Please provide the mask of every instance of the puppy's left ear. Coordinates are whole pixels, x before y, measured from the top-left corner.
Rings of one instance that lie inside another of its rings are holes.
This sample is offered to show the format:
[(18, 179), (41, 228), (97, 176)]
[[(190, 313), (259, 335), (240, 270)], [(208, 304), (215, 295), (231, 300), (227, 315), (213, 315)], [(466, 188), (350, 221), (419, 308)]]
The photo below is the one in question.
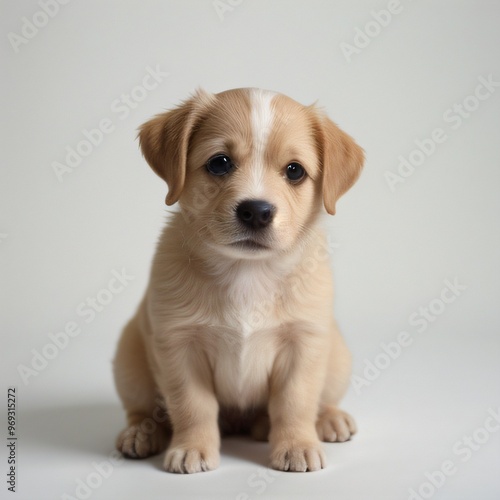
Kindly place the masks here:
[(141, 126), (138, 135), (142, 152), (146, 160), (155, 173), (165, 180), (168, 186), (168, 193), (166, 199), (166, 204), (171, 205), (178, 201), (184, 186), (186, 173), (187, 154), (190, 138), (197, 123), (206, 113), (208, 108), (213, 101), (213, 95), (198, 89), (193, 96), (171, 111), (158, 115)]
[(364, 162), (364, 154), (363, 149), (348, 135), (324, 115), (320, 120), (319, 131), (322, 171), (322, 187), (324, 206), (329, 214), (334, 215), (336, 202), (340, 196), (344, 194), (355, 182), (359, 176)]

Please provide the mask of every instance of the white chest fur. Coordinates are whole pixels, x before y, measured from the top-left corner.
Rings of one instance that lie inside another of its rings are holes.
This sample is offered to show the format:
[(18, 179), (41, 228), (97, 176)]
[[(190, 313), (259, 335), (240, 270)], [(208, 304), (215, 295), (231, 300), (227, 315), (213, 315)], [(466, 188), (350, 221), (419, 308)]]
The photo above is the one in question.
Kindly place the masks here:
[(276, 302), (279, 296), (281, 279), (262, 264), (245, 262), (238, 266), (225, 270), (223, 284), (225, 292), (225, 306), (220, 328), (212, 333), (216, 339), (212, 362), (216, 392), (221, 402), (228, 405), (241, 407), (264, 404), (267, 397), (268, 389), (267, 384), (275, 355), (275, 332), (279, 322), (275, 312)]
[(243, 408), (252, 405), (264, 405), (267, 398), (268, 390), (267, 382), (271, 371), (275, 353), (274, 345), (271, 332), (262, 331), (254, 332), (249, 337), (245, 337), (236, 330), (226, 329), (223, 335), (219, 336), (216, 355), (213, 360), (214, 380), (216, 393), (221, 403), (231, 406)]

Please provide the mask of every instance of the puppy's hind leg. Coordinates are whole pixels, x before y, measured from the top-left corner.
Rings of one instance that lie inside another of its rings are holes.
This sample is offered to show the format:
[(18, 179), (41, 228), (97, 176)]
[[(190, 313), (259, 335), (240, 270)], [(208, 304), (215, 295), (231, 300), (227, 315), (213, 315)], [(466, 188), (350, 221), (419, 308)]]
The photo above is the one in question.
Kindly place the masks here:
[(327, 376), (321, 398), (320, 408), (316, 424), (317, 433), (320, 440), (327, 442), (343, 442), (348, 440), (358, 431), (354, 420), (349, 414), (338, 407), (341, 399), (344, 395), (348, 388), (351, 374), (351, 355), (338, 329), (337, 325), (333, 325), (333, 334), (331, 351), (328, 364)]
[(127, 415), (127, 426), (119, 435), (116, 442), (116, 448), (125, 456), (129, 458), (143, 458), (160, 453), (166, 448), (169, 432), (169, 421), (163, 406), (159, 401), (153, 377), (148, 362), (144, 345), (136, 316), (126, 325), (119, 343), (114, 362), (114, 375), (116, 387)]

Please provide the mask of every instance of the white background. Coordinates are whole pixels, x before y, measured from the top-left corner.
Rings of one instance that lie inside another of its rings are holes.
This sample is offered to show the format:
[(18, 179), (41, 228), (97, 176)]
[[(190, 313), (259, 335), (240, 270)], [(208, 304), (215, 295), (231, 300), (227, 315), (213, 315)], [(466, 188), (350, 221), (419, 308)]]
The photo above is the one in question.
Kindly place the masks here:
[[(10, 495), (2, 479), (0, 498), (41, 499), (77, 498), (77, 479), (85, 480), (95, 471), (93, 463), (108, 460), (124, 418), (112, 382), (111, 363), (121, 327), (132, 314), (145, 288), (155, 243), (168, 212), (163, 204), (166, 188), (142, 160), (135, 137), (137, 127), (158, 111), (174, 106), (199, 86), (215, 93), (232, 87), (255, 86), (280, 91), (306, 104), (317, 103), (366, 149), (367, 163), (359, 183), (339, 202), (337, 215), (324, 219), (332, 241), (337, 293), (336, 313), (355, 359), (354, 374), (364, 378), (363, 371), (401, 331), (407, 331), (414, 341), (374, 379), (357, 392), (352, 388), (343, 406), (357, 418), (360, 432), (350, 443), (325, 445), (330, 464), (325, 471), (307, 474), (274, 473), (262, 477), (269, 447), (236, 438), (223, 442), (221, 467), (215, 472), (180, 477), (161, 471), (161, 457), (121, 464), (91, 492), (91, 499), (254, 498), (407, 499), (412, 489), (434, 499), (499, 499), (500, 432), (480, 431), (489, 414), (500, 406), (499, 274), (500, 86), (460, 123), (444, 119), (455, 104), (469, 103), (481, 77), (500, 82), (500, 5), (493, 1), (401, 2), (400, 11), (348, 61), (341, 48), (373, 19), (371, 12), (386, 9), (388, 1), (284, 1), (244, 0), (219, 16), (212, 0), (168, 1), (71, 1), (15, 51), (8, 34), (22, 35), (23, 16), (31, 20), (41, 8), (36, 1), (3, 1), (1, 22), (2, 88), (2, 164), (0, 176), (1, 360), (2, 391), (18, 386), (18, 493)], [(107, 117), (115, 127), (73, 171), (57, 179), (51, 164), (65, 161), (66, 150), (84, 139), (82, 129), (91, 130)], [(32, 359), (68, 321), (76, 321), (82, 332), (25, 385), (18, 372), (20, 364), (31, 368)], [(448, 138), (392, 192), (383, 174), (397, 171), (399, 155), (406, 157), (438, 127)], [(124, 270), (135, 278), (88, 324), (76, 309), (107, 286), (113, 270)], [(170, 74), (125, 116), (112, 110), (112, 103), (141, 83), (148, 66)], [(410, 325), (409, 316), (439, 297), (447, 279), (467, 287), (431, 322)], [(422, 483), (448, 459), (456, 470), (438, 490)], [(469, 434), (483, 442), (468, 454), (463, 439)], [(6, 436), (5, 407), (2, 403), (0, 436)], [(7, 456), (2, 451), (0, 469), (5, 480)]]

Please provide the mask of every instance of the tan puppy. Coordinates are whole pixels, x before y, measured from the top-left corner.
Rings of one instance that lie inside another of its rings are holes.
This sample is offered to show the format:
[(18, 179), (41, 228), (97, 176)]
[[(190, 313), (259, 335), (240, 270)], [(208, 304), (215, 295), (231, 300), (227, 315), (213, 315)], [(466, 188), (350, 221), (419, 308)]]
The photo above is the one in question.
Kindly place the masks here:
[(118, 437), (117, 447), (126, 457), (143, 458), (164, 450), (171, 434), (171, 440), (163, 463), (166, 471), (191, 473), (213, 469), (219, 465), (220, 431), (251, 432), (256, 439), (269, 439), (271, 446), (271, 466), (279, 470), (314, 471), (326, 466), (320, 441), (347, 441), (356, 430), (353, 419), (337, 406), (347, 387), (350, 374), (350, 355), (334, 321), (332, 281), (324, 236), (317, 224), (323, 204), (329, 214), (334, 214), (336, 201), (356, 181), (363, 164), (363, 150), (347, 135), (313, 107), (306, 107), (283, 95), (256, 89), (236, 89), (213, 95), (200, 91), (176, 109), (158, 116), (143, 125), (139, 134), (142, 151), (151, 168), (168, 183), (167, 205), (179, 201), (180, 211), (173, 215), (160, 240), (152, 268), (149, 287), (135, 317), (127, 325), (120, 341), (114, 365), (116, 385), (127, 414), (128, 426)]

